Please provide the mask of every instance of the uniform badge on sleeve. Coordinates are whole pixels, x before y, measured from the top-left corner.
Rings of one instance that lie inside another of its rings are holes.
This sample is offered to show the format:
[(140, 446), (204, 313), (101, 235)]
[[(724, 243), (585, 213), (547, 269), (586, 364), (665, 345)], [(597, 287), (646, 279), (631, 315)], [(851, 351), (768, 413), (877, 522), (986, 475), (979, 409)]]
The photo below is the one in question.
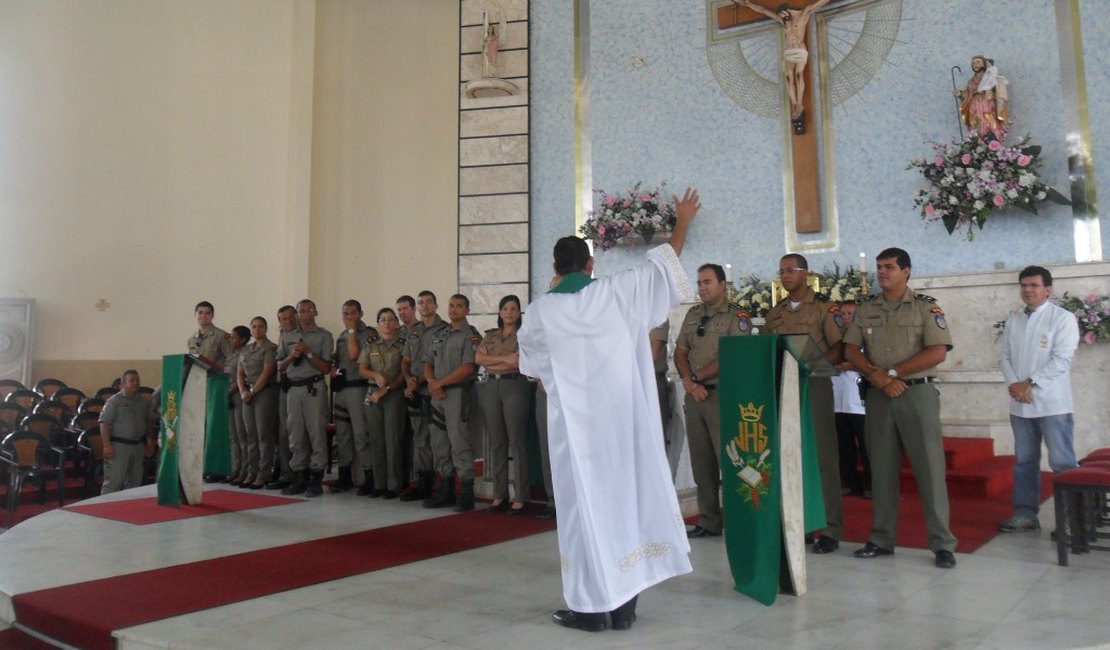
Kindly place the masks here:
[(743, 332), (749, 332), (752, 328), (752, 322), (748, 313), (740, 310), (736, 315), (738, 322), (738, 328)]
[(828, 313), (832, 314), (834, 324), (839, 328), (844, 328), (844, 316), (840, 309), (838, 305), (834, 304), (829, 307)]
[(935, 306), (930, 309), (930, 311), (933, 315), (937, 326), (941, 329), (946, 329), (946, 322), (943, 310), (939, 306)]

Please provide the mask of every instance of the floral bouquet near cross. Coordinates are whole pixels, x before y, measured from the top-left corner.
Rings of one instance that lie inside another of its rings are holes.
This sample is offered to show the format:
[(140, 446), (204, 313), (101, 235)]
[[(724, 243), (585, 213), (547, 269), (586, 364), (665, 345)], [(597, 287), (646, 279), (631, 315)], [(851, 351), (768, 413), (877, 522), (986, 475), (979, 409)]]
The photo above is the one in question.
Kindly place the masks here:
[(1047, 199), (1059, 204), (1070, 205), (1070, 201), (1057, 191), (1043, 183), (1038, 174), (1041, 146), (1030, 144), (1030, 136), (1025, 136), (1016, 146), (1007, 146), (1000, 140), (980, 137), (973, 130), (962, 139), (958, 138), (947, 144), (930, 141), (935, 153), (931, 159), (923, 158), (911, 161), (905, 169), (918, 169), (931, 186), (916, 193), (914, 204), (920, 208), (922, 219), (942, 221), (949, 234), (966, 226), (968, 240), (974, 240), (975, 225), (981, 230), (990, 211), (1016, 207), (1037, 214), (1036, 203)]
[(1084, 299), (1065, 292), (1059, 301), (1060, 306), (1076, 315), (1078, 321), (1082, 341), (1091, 346), (1097, 342), (1110, 340), (1110, 296), (1090, 294)]
[(641, 187), (642, 183), (638, 182), (623, 195), (609, 193), (599, 189), (593, 190), (598, 196), (598, 207), (589, 216), (580, 228), (580, 232), (602, 251), (608, 250), (623, 242), (630, 246), (633, 242), (633, 236), (638, 236), (646, 243), (650, 243), (655, 234), (672, 232), (677, 220), (673, 202), (661, 197), (666, 186), (665, 181), (660, 187), (648, 190)]
[(770, 282), (761, 279), (753, 274), (740, 279), (738, 286), (734, 286), (730, 281), (727, 287), (727, 299), (730, 305), (739, 311), (747, 313), (751, 317), (761, 318), (766, 316), (772, 306), (772, 288)]

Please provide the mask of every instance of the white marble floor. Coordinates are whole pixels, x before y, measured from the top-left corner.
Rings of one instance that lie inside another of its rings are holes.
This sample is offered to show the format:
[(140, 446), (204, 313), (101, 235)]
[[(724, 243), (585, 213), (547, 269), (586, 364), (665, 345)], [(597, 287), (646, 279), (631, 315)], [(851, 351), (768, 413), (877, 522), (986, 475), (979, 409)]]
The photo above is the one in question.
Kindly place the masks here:
[[(801, 598), (783, 596), (768, 608), (733, 591), (721, 538), (693, 540), (693, 572), (648, 590), (640, 598), (637, 621), (630, 631), (589, 633), (561, 628), (550, 621), (550, 611), (562, 606), (556, 538), (552, 532), (120, 630), (116, 633), (120, 650), (160, 648), (186, 649), (383, 648), (410, 649), (569, 648), (898, 648), (956, 648), (981, 649), (1110, 647), (1110, 552), (1073, 556), (1069, 568), (1059, 567), (1047, 531), (1053, 527), (1050, 502), (1045, 506), (1044, 532), (1000, 536), (972, 555), (957, 554), (959, 566), (949, 571), (933, 568), (931, 552), (901, 548), (894, 556), (865, 561), (851, 558), (852, 543), (827, 556), (808, 555), (809, 593)], [(0, 622), (12, 621), (11, 595), (31, 590), (438, 516), (413, 504), (367, 499), (345, 493), (296, 504), (145, 526), (133, 526), (64, 511), (53, 511), (20, 524), (0, 537)], [(153, 494), (153, 485), (104, 499)]]

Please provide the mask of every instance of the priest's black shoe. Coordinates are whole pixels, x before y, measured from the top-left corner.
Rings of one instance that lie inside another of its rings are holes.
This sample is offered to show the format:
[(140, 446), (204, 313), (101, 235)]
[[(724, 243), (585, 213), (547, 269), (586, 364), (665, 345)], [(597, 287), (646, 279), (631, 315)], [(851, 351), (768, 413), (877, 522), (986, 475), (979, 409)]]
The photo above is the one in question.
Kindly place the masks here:
[(839, 541), (826, 535), (818, 538), (813, 545), (813, 552), (816, 554), (826, 554), (835, 551), (839, 548)]
[(556, 519), (556, 509), (551, 506), (546, 506), (540, 511), (536, 515), (537, 518), (549, 520)]
[(634, 597), (615, 610), (610, 611), (611, 627), (614, 630), (628, 630), (637, 619), (635, 611), (638, 595)]
[(698, 525), (692, 529), (687, 531), (687, 536), (692, 539), (699, 538), (720, 536), (721, 532), (713, 532)]
[(870, 559), (875, 557), (893, 555), (895, 551), (891, 550), (885, 549), (869, 541), (864, 546), (854, 551), (853, 555), (858, 558)]
[(562, 626), (592, 632), (604, 631), (607, 626), (605, 613), (586, 613), (576, 612), (572, 610), (556, 610), (552, 616), (552, 620)]
[(953, 553), (951, 551), (943, 550), (939, 550), (935, 552), (935, 566), (939, 568), (953, 568), (956, 564), (956, 560)]

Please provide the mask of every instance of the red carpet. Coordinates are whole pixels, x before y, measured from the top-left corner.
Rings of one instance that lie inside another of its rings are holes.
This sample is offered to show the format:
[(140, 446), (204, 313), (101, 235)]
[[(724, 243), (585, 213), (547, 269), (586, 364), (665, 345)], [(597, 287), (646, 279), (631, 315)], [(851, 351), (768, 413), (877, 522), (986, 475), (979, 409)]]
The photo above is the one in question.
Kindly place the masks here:
[(109, 650), (113, 649), (113, 630), (297, 588), (554, 530), (555, 522), (531, 517), (493, 517), (477, 511), (290, 545), (16, 595), (13, 600), (18, 623), (75, 647)]
[(15, 628), (0, 630), (0, 650), (53, 650), (53, 646), (37, 639)]
[(174, 507), (158, 505), (156, 497), (115, 501), (111, 502), (85, 505), (77, 504), (65, 507), (67, 510), (137, 525), (145, 525), (196, 517), (300, 502), (303, 500), (268, 495), (249, 491), (216, 489), (205, 491), (202, 504)]
[[(957, 552), (972, 553), (998, 534), (997, 525), (1012, 515), (1011, 496), (1009, 490), (992, 497), (967, 497), (959, 490), (952, 490), (950, 481), (950, 528), (958, 540)], [(924, 517), (920, 496), (915, 492), (908, 493), (903, 489), (899, 511), (897, 545), (903, 547), (928, 548)], [(866, 543), (872, 521), (872, 501), (847, 495), (844, 499), (845, 519), (845, 541)], [(1041, 499), (1046, 500), (1052, 496), (1052, 479), (1050, 473), (1042, 473)]]

